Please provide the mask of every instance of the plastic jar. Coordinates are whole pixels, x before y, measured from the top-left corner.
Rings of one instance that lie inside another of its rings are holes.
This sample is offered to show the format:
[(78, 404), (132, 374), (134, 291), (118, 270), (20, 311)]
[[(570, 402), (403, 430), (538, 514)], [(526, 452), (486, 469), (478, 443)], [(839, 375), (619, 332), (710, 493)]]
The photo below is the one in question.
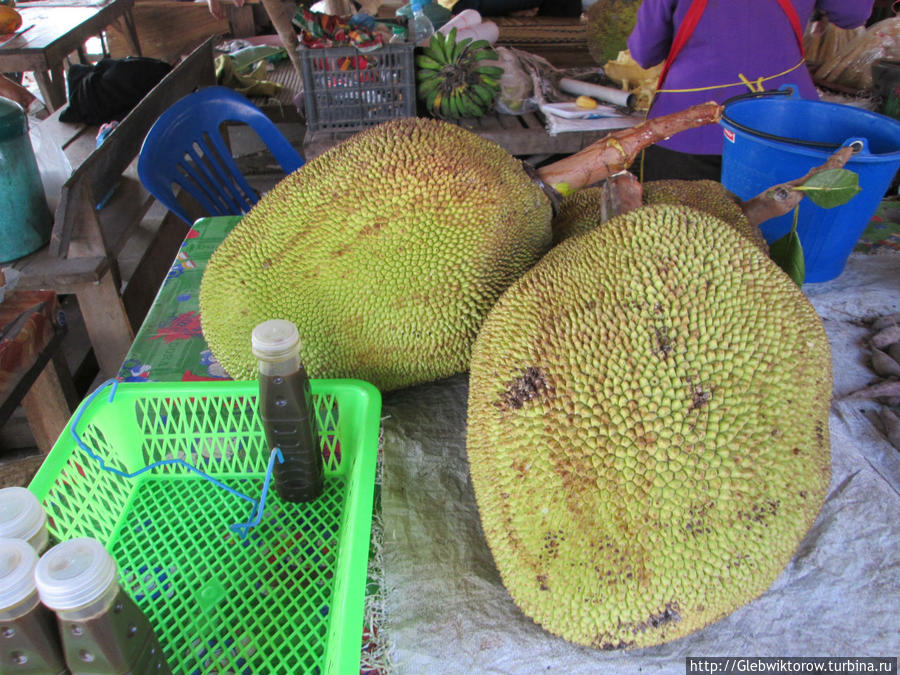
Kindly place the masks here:
[(161, 648), (151, 625), (139, 607), (117, 582), (117, 565), (102, 543), (92, 538), (78, 538), (63, 542), (49, 549), (40, 559), (35, 570), (35, 582), (41, 601), (57, 614), (65, 659), (71, 671), (81, 673), (170, 673)]
[(38, 555), (32, 546), (22, 539), (0, 539), (0, 673), (68, 673), (60, 642), (57, 620), (53, 613), (41, 603), (35, 586), (34, 571), (38, 561)]
[(25, 539), (39, 555), (46, 549), (49, 541), (46, 513), (36, 496), (28, 489), (21, 487), (10, 487), (0, 489), (0, 538)]

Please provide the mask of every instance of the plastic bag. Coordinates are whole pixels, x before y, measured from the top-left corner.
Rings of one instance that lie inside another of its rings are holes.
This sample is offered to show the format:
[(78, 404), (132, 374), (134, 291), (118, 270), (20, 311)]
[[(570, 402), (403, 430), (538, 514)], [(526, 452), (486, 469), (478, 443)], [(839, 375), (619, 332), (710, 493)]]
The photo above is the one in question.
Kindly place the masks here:
[(55, 213), (61, 198), (62, 186), (71, 175), (73, 170), (71, 164), (61, 148), (51, 140), (34, 119), (29, 119), (29, 135), (41, 178), (47, 202), (51, 213)]
[(527, 73), (514, 53), (505, 47), (497, 47), (496, 50), (500, 59), (495, 63), (505, 71), (500, 79), (500, 93), (494, 105), (496, 110), (503, 114), (521, 115), (537, 110), (538, 106), (533, 97), (532, 77)]
[(815, 80), (826, 86), (830, 84), (857, 90), (864, 90), (873, 88), (871, 65), (880, 60), (900, 60), (900, 17), (890, 17), (872, 25), (824, 63), (815, 73)]

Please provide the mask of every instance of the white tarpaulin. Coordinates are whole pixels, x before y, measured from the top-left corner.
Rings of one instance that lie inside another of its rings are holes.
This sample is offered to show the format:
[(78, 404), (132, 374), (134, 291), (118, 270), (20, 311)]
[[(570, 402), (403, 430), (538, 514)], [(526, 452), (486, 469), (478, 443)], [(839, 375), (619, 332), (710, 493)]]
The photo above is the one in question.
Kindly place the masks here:
[(564, 673), (685, 672), (685, 656), (896, 656), (900, 650), (900, 453), (888, 444), (864, 414), (871, 402), (839, 398), (874, 380), (865, 359), (867, 329), (859, 320), (900, 311), (900, 257), (854, 255), (837, 281), (803, 287), (825, 323), (832, 348), (836, 393), (830, 420), (833, 472), (830, 493), (813, 528), (801, 543), (792, 562), (764, 595), (714, 624), (678, 641), (653, 648), (606, 652), (575, 646), (546, 632), (519, 611), (501, 583), (482, 532), (467, 465), (465, 447), (467, 380), (462, 376), (384, 396), (383, 556), (385, 601), (382, 633), (398, 673)]

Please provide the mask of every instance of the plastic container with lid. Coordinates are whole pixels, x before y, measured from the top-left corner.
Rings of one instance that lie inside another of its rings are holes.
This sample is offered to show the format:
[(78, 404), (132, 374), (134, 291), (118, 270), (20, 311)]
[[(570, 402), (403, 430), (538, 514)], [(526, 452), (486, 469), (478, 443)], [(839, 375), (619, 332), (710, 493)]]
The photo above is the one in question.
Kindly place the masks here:
[(77, 538), (55, 545), (43, 555), (35, 568), (34, 579), (41, 601), (57, 614), (66, 663), (74, 673), (171, 673), (152, 627), (140, 608), (119, 585), (117, 578), (117, 565), (100, 541), (92, 538)]
[(68, 673), (62, 651), (56, 617), (41, 603), (35, 586), (34, 571), (38, 561), (38, 555), (32, 546), (23, 539), (0, 539), (0, 673)]
[(21, 105), (0, 96), (0, 263), (12, 261), (38, 249), (49, 240), (52, 220), (39, 170), (29, 135), (27, 117)]
[(258, 324), (251, 333), (251, 349), (258, 362), (260, 392), (258, 406), (269, 449), (279, 447), (284, 461), (275, 463), (273, 470), (276, 491), (283, 500), (291, 502), (310, 502), (322, 494), (324, 483), (324, 464), (316, 426), (315, 412), (309, 380), (300, 358), (300, 340), (297, 328), (291, 321), (273, 319)]
[(46, 523), (47, 519), (45, 511), (36, 496), (28, 489), (21, 487), (10, 487), (0, 489), (0, 538), (25, 539), (39, 555), (47, 548), (49, 537)]

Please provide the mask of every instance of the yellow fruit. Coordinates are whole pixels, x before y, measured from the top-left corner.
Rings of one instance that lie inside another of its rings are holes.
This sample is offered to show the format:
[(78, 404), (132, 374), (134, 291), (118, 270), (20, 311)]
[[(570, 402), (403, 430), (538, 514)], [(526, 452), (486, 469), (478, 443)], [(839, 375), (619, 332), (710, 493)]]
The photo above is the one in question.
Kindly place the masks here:
[(0, 35), (4, 35), (13, 33), (21, 27), (22, 23), (22, 17), (16, 10), (9, 6), (4, 5), (0, 5)]
[(597, 101), (592, 98), (587, 96), (582, 95), (577, 97), (575, 103), (577, 107), (585, 109), (594, 109), (598, 106)]
[(693, 209), (668, 205), (641, 207), (557, 246), (503, 294), (484, 322), (473, 349), (469, 383), (467, 457), (485, 537), (507, 590), (522, 611), (545, 629), (575, 643), (606, 649), (649, 646), (678, 639), (719, 619), (762, 594), (778, 576), (815, 519), (829, 486), (830, 457), (828, 417), (832, 389), (830, 352), (822, 322), (802, 292), (758, 247), (716, 218)]
[(426, 118), (395, 120), (360, 133), (314, 159), (283, 180), (257, 203), (214, 253), (205, 272), (200, 289), (201, 327), (213, 353), (234, 379), (255, 378), (256, 364), (249, 347), (253, 325), (270, 318), (288, 319), (299, 325), (302, 358), (313, 377), (353, 377), (367, 380), (386, 391), (466, 371), (472, 343), (484, 316), (501, 292), (542, 256), (550, 244), (551, 203), (515, 158), (499, 146), (455, 125)]

